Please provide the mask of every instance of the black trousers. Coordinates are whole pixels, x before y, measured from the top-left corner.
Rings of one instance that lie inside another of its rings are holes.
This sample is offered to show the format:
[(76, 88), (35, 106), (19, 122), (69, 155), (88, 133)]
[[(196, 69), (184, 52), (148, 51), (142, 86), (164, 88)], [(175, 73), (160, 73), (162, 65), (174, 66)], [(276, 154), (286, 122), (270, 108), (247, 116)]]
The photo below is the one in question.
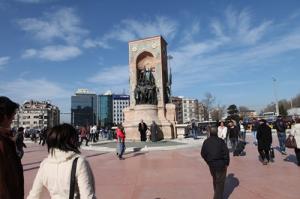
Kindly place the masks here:
[(295, 153), (298, 163), (299, 167), (300, 165), (300, 149), (296, 148), (295, 149)]
[(39, 144), (42, 144), (43, 147), (46, 141), (46, 137), (42, 136), (40, 136), (40, 139)]
[(218, 169), (210, 168), (210, 172), (213, 178), (214, 197), (214, 199), (223, 199), (224, 188), (225, 184), (227, 169), (228, 168)]
[(147, 140), (146, 135), (146, 131), (144, 132), (140, 131), (141, 141), (146, 141)]
[(270, 161), (269, 153), (270, 149), (266, 148), (264, 149), (259, 149), (258, 151), (263, 161), (266, 159), (269, 161)]
[(86, 146), (88, 146), (88, 143), (89, 141), (87, 137), (81, 137), (80, 146), (82, 144), (83, 140), (86, 140)]

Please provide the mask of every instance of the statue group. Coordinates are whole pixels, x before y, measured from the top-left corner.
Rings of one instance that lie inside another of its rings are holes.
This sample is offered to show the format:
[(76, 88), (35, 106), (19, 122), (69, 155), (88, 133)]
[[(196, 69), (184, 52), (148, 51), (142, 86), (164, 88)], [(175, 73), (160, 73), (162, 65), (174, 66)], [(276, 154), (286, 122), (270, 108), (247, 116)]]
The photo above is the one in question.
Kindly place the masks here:
[(135, 98), (136, 104), (151, 104), (156, 105), (157, 103), (157, 98), (158, 88), (157, 88), (155, 83), (155, 79), (152, 72), (152, 70), (153, 69), (144, 67), (142, 70), (138, 70), (138, 76), (137, 74), (138, 79), (136, 87), (134, 91)]

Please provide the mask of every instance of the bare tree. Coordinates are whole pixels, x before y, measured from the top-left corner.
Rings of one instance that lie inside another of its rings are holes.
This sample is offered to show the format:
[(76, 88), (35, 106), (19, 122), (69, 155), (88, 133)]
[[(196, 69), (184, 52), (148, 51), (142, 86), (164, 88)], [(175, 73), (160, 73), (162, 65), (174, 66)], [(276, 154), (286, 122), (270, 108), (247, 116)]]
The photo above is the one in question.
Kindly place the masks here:
[(295, 107), (300, 107), (300, 95), (299, 93), (296, 97), (292, 98), (292, 106)]
[(273, 102), (269, 104), (263, 109), (263, 112), (276, 112), (276, 104)]
[(244, 106), (239, 106), (239, 111), (242, 112), (246, 112), (250, 110), (248, 107)]
[(211, 113), (212, 107), (214, 103), (216, 98), (215, 99), (215, 95), (214, 97), (210, 92), (206, 92), (205, 95), (205, 97), (202, 102), (203, 102), (203, 103), (207, 109), (209, 117), (210, 120), (211, 117)]
[(244, 106), (239, 106), (239, 113), (242, 120), (243, 118), (247, 117), (248, 113), (250, 109), (248, 107)]
[(221, 106), (219, 105), (211, 110), (211, 116), (212, 120), (216, 121), (220, 121), (223, 117), (226, 112), (226, 107), (225, 105)]

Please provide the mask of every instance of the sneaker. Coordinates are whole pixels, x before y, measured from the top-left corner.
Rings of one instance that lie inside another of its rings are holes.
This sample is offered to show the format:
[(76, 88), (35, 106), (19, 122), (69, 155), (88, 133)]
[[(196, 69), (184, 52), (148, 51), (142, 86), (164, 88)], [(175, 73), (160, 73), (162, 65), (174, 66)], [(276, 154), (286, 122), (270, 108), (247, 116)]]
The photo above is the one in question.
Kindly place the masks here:
[(268, 163), (269, 162), (265, 159), (263, 162), (263, 165), (267, 165)]

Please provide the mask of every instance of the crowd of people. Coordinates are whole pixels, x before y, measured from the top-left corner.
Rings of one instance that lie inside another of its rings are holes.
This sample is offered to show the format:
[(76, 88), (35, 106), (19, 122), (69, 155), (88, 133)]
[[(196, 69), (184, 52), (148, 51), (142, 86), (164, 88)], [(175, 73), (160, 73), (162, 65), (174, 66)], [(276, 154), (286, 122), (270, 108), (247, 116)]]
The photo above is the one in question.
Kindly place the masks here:
[[(88, 127), (84, 127), (77, 129), (68, 124), (62, 124), (49, 129), (44, 129), (43, 133), (40, 137), (40, 144), (47, 144), (48, 156), (41, 163), (33, 184), (32, 188), (27, 198), (32, 199), (37, 198), (41, 198), (42, 188), (44, 187), (49, 191), (51, 198), (96, 198), (95, 193), (95, 182), (92, 170), (87, 160), (80, 153), (80, 146), (85, 139), (87, 146), (89, 142), (96, 142), (101, 135), (101, 131), (98, 131), (96, 126)], [(24, 130), (21, 126), (15, 134), (11, 130), (11, 125), (19, 105), (6, 97), (0, 97), (0, 199), (20, 199), (24, 198), (24, 178), (21, 160), (24, 154)], [(230, 155), (229, 144), (234, 156), (242, 154), (243, 148), (240, 151), (240, 146), (246, 144), (246, 129), (241, 121), (230, 120), (228, 121), (220, 121), (218, 127), (213, 127), (209, 128), (209, 136), (204, 142), (202, 146), (201, 155), (208, 164), (213, 180), (213, 185), (215, 193), (214, 198), (222, 198), (224, 190), (227, 168), (230, 162)], [(298, 166), (300, 166), (300, 118), (297, 118), (291, 128), (287, 137), (287, 125), (280, 115), (273, 126), (276, 130), (279, 143), (280, 151), (282, 155), (286, 155), (286, 147), (294, 148)], [(253, 134), (256, 140), (255, 143), (263, 165), (268, 164), (272, 157), (272, 130), (265, 119), (254, 121), (252, 128)], [(149, 138), (153, 141), (157, 141), (158, 129), (154, 121), (148, 128), (145, 122), (141, 121), (138, 128), (141, 137), (141, 141), (147, 141), (147, 130), (149, 133)], [(118, 158), (122, 160), (126, 148), (125, 143), (126, 134), (123, 126), (119, 124), (116, 130), (117, 154)], [(286, 144), (288, 140), (291, 144)]]
[[(220, 121), (218, 127), (211, 127), (209, 131), (209, 136), (203, 143), (201, 151), (201, 155), (208, 165), (213, 179), (214, 199), (222, 199), (223, 195), (227, 169), (230, 161), (230, 152), (228, 148), (228, 140), (229, 142), (233, 156), (240, 155), (243, 150), (243, 146), (240, 151), (239, 146), (246, 145), (245, 127), (241, 121), (237, 122), (233, 120), (228, 120), (225, 125), (225, 121)], [(296, 118), (291, 127), (288, 138), (287, 137), (287, 131), (288, 125), (281, 116), (278, 116), (274, 124), (279, 144), (279, 149), (282, 155), (286, 155), (286, 147), (292, 148), (294, 149), (297, 161), (297, 165), (300, 166), (300, 118)], [(274, 156), (274, 150), (272, 146), (272, 130), (266, 119), (254, 120), (252, 126), (252, 130), (254, 138), (254, 143), (257, 147), (260, 159), (263, 165), (267, 165)]]

